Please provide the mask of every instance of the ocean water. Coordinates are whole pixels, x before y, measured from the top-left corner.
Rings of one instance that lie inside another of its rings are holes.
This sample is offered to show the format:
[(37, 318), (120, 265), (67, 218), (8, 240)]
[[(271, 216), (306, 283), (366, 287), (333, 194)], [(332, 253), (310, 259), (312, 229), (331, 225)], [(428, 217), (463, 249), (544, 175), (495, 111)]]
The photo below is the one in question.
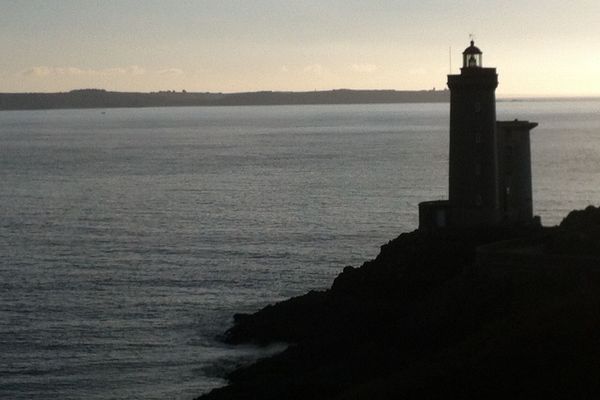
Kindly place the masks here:
[[(448, 104), (372, 105), (75, 110), (0, 112), (0, 399), (191, 399), (223, 383), (221, 372), (274, 349), (231, 348), (214, 339), (229, 326), (234, 312), (249, 312), (267, 304), (312, 289), (325, 289), (345, 265), (357, 265), (377, 255), (379, 247), (402, 232), (416, 229), (418, 202), (446, 198), (447, 186)], [(532, 133), (534, 209), (546, 225), (558, 224), (569, 210), (600, 203), (600, 101), (526, 101), (497, 103), (498, 119), (527, 119), (541, 124)]]

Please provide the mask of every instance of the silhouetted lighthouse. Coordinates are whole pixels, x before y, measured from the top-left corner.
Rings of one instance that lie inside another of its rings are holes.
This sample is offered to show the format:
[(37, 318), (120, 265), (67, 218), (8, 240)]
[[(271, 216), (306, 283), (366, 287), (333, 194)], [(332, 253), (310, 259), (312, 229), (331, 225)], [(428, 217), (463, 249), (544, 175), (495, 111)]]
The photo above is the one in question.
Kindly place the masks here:
[(463, 53), (463, 66), (459, 75), (448, 75), (448, 86), (451, 92), (450, 103), (449, 195), (449, 202), (457, 225), (463, 222), (468, 225), (483, 224), (495, 224), (498, 220), (499, 201), (497, 179), (498, 174), (495, 96), (495, 90), (498, 85), (498, 76), (495, 68), (483, 68), (482, 63), (482, 53), (471, 40), (471, 44)]
[(432, 230), (448, 227), (460, 228), (505, 225), (533, 224), (529, 132), (538, 124), (525, 121), (498, 122), (496, 118), (495, 90), (498, 85), (498, 76), (495, 68), (483, 68), (482, 53), (472, 40), (463, 53), (463, 66), (459, 75), (448, 75), (448, 85), (450, 93), (449, 200), (419, 203), (419, 230)]

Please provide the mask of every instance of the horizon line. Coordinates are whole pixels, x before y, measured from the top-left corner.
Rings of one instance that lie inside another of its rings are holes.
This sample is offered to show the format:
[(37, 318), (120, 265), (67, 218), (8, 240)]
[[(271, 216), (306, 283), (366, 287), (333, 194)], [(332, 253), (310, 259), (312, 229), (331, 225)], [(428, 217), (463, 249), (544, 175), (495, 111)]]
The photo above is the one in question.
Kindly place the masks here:
[[(326, 92), (344, 91), (367, 92), (382, 92), (386, 91), (393, 92), (446, 92), (450, 90), (446, 87), (442, 89), (434, 88), (428, 89), (363, 89), (341, 88), (302, 90), (273, 90), (269, 89), (238, 91), (229, 91), (225, 92), (217, 91), (189, 91), (184, 89), (180, 90), (162, 90), (140, 91), (117, 90), (100, 88), (79, 88), (60, 91), (22, 91), (0, 92), (0, 95), (29, 94), (63, 94), (84, 91), (99, 91), (115, 93), (154, 94), (164, 93), (181, 94), (217, 94), (225, 95), (238, 94), (261, 93), (303, 93)], [(600, 94), (534, 94), (526, 93), (522, 94), (516, 93), (497, 94), (497, 99), (502, 100), (506, 100), (517, 99), (521, 100), (534, 99), (596, 99), (600, 98)]]

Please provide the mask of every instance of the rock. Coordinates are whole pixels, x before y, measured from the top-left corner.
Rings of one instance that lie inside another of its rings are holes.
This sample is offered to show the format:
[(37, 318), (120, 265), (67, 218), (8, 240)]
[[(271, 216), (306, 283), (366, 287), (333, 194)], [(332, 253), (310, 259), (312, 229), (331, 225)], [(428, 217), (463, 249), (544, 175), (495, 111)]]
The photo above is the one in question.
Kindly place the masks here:
[(600, 277), (586, 272), (569, 275), (569, 279), (558, 282), (542, 273), (495, 275), (474, 264), (476, 247), (507, 239), (574, 234), (591, 219), (597, 220), (597, 208), (570, 216), (560, 229), (537, 228), (452, 231), (424, 234), (417, 231), (403, 234), (383, 246), (379, 255), (359, 268), (346, 267), (327, 291), (309, 293), (265, 308), (254, 314), (238, 316), (225, 338), (230, 344), (286, 342), (291, 344), (284, 352), (233, 372), (228, 377), (230, 384), (205, 395), (200, 399), (386, 399), (409, 398), (531, 398), (541, 394), (553, 398), (555, 393), (565, 397), (594, 397), (600, 393), (597, 377), (600, 370), (600, 339), (596, 333), (600, 327)]
[(550, 236), (546, 242), (546, 250), (550, 253), (568, 255), (587, 255), (600, 256), (600, 209), (589, 205), (585, 210), (573, 210), (563, 220), (554, 234)]

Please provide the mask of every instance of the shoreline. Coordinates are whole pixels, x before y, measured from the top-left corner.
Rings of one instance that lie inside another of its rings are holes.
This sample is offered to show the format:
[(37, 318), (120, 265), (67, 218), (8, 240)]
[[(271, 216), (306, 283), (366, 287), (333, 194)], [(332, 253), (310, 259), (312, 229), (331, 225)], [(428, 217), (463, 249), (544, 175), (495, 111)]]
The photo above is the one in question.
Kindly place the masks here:
[(594, 366), (600, 356), (600, 342), (594, 333), (600, 325), (600, 271), (596, 268), (562, 266), (549, 268), (542, 265), (529, 269), (510, 264), (492, 265), (476, 249), (499, 242), (517, 239), (543, 251), (546, 257), (586, 254), (592, 266), (600, 263), (600, 252), (594, 247), (600, 238), (600, 209), (589, 207), (572, 213), (557, 227), (526, 227), (509, 229), (457, 230), (427, 234), (416, 231), (402, 234), (382, 247), (379, 256), (358, 268), (346, 267), (328, 290), (311, 292), (264, 308), (253, 314), (238, 314), (223, 340), (232, 345), (247, 343), (263, 346), (275, 342), (291, 343), (285, 351), (230, 372), (227, 376), (230, 385), (214, 390), (198, 398), (207, 400), (252, 398), (271, 399), (376, 399), (453, 397), (462, 398), (530, 398), (535, 395), (576, 397), (583, 386), (589, 393), (600, 394), (600, 384), (596, 379), (600, 366)]

